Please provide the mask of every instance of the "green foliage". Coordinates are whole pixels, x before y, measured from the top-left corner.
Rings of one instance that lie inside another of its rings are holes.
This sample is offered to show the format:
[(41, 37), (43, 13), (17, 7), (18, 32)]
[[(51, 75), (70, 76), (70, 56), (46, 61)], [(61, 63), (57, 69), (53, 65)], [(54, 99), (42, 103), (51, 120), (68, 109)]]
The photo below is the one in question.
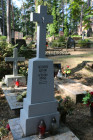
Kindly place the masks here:
[(21, 46), (19, 51), (19, 55), (21, 55), (28, 59), (33, 58), (31, 57), (35, 57), (36, 53), (36, 51), (34, 51), (31, 49), (27, 49), (26, 47), (22, 46)]
[(10, 62), (10, 64), (6, 63), (5, 62), (5, 57), (9, 57), (13, 56), (13, 48), (16, 46), (11, 46), (13, 45), (6, 43), (8, 42), (2, 41), (0, 43), (0, 79), (2, 79), (2, 77), (3, 77), (7, 74), (12, 74), (12, 66)]
[(71, 38), (76, 37), (83, 37), (80, 35), (71, 35)]
[(20, 67), (19, 70), (19, 74), (24, 75), (26, 78), (28, 74), (28, 68), (26, 64), (24, 67)]
[(54, 35), (58, 33), (58, 27), (57, 14), (57, 1), (55, 0), (53, 0), (52, 14), (53, 16), (53, 24), (51, 24), (48, 26), (48, 30), (50, 33), (50, 35)]
[(6, 36), (0, 36), (0, 41), (6, 41)]
[(90, 45), (91, 41), (89, 39), (85, 39), (83, 40), (79, 40), (78, 42), (80, 47), (90, 47)]
[(62, 73), (64, 74), (68, 74), (67, 75), (71, 73), (71, 70), (68, 65), (67, 67), (62, 69)]
[(5, 120), (1, 120), (0, 123), (0, 138), (6, 136), (7, 136), (8, 132), (9, 132), (7, 128), (6, 129), (7, 122), (6, 124)]
[(70, 7), (69, 7), (72, 17), (75, 21), (80, 19), (81, 9), (82, 4), (83, 4), (85, 3), (81, 0), (75, 0), (70, 3)]
[(0, 63), (0, 79), (3, 79), (1, 78), (8, 74), (12, 74), (12, 65), (10, 63), (9, 65), (3, 61), (1, 62)]
[(60, 38), (59, 36), (58, 42), (65, 42), (65, 36), (61, 36)]
[(69, 25), (67, 20), (67, 16), (65, 19), (64, 26), (64, 36), (66, 36), (67, 37), (69, 33)]
[(4, 60), (5, 57), (12, 56), (13, 50), (13, 48), (16, 46), (11, 46), (13, 45), (6, 43), (8, 42), (2, 41), (0, 43), (0, 58), (2, 56)]
[(86, 92), (85, 97), (83, 97), (82, 101), (84, 102), (82, 103), (90, 106), (93, 106), (93, 92)]
[(55, 40), (51, 43), (51, 47), (52, 47), (55, 48), (53, 47), (65, 48), (65, 43), (63, 42), (59, 42), (59, 40)]
[(27, 93), (27, 91), (23, 91), (21, 94), (20, 92), (16, 98), (18, 102), (23, 102), (23, 98), (25, 98)]
[(92, 22), (93, 21), (89, 19), (92, 17), (93, 17), (93, 11), (92, 7), (88, 7), (90, 8), (86, 8), (85, 12), (84, 10), (83, 23), (84, 29), (88, 30), (91, 26), (90, 25)]
[(23, 100), (22, 95), (18, 95), (16, 98), (18, 102), (22, 102)]
[(25, 98), (27, 93), (27, 91), (23, 91), (21, 95), (22, 95), (23, 98)]
[(63, 36), (59, 37), (57, 40), (53, 40), (51, 46), (51, 47), (55, 48), (53, 47), (58, 47), (65, 48), (65, 36)]

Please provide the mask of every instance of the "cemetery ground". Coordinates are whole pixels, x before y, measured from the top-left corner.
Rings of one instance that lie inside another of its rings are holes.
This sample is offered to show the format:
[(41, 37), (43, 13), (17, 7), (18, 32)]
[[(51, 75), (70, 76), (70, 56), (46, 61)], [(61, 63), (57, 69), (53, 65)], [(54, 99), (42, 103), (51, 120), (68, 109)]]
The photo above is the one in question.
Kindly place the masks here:
[[(71, 49), (69, 49), (69, 51), (71, 55), (59, 56), (54, 57), (52, 56), (49, 58), (53, 59), (54, 63), (61, 63), (62, 68), (63, 67), (66, 67), (68, 64), (71, 70), (71, 75), (67, 78), (69, 78), (76, 81), (80, 82), (84, 84), (92, 87), (93, 89), (93, 71), (92, 67), (93, 59), (93, 49), (91, 48), (89, 49), (76, 49), (76, 51), (74, 51)], [(81, 103), (77, 103), (74, 107), (74, 112), (73, 110), (72, 115), (68, 116), (67, 116), (66, 120), (66, 124), (65, 125), (70, 128), (75, 135), (81, 140), (93, 140), (93, 120), (90, 116), (90, 114), (89, 107), (87, 107)], [(14, 113), (9, 107), (4, 95), (5, 94), (1, 94), (2, 90), (0, 88), (0, 126), (5, 123), (5, 127), (8, 120), (9, 119), (17, 117)], [(12, 131), (10, 131), (7, 136), (4, 137), (3, 140), (13, 140), (13, 138), (11, 132)], [(55, 93), (59, 94), (57, 90)]]

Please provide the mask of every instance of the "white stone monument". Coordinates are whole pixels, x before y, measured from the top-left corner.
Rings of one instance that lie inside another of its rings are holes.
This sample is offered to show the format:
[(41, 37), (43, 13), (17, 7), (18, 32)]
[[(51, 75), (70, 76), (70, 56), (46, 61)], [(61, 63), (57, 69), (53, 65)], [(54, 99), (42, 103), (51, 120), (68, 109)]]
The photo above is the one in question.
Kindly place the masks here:
[(28, 135), (36, 134), (38, 130), (38, 127), (40, 120), (44, 120), (46, 125), (46, 130), (49, 130), (52, 118), (55, 117), (57, 122), (57, 127), (59, 127), (59, 113), (57, 110), (57, 106), (58, 104), (55, 98), (54, 97), (54, 77), (53, 64), (52, 60), (45, 58), (46, 37), (46, 26), (48, 23), (52, 23), (53, 19), (53, 17), (49, 15), (47, 15), (47, 7), (45, 6), (38, 6), (38, 13), (31, 13), (31, 21), (37, 22), (38, 23), (37, 28), (37, 57), (29, 60), (28, 78), (27, 89), (27, 96), (24, 100), (23, 105), (23, 109), (21, 109), (20, 114), (20, 124), (25, 136), (30, 136)]
[(19, 82), (19, 86), (25, 86), (26, 84), (26, 80), (25, 76), (19, 76), (18, 73), (18, 64), (17, 66), (18, 61), (25, 61), (25, 57), (18, 57), (18, 50), (19, 49), (15, 48), (13, 50), (13, 57), (5, 57), (5, 61), (12, 62), (13, 62), (13, 75), (5, 75), (5, 84), (8, 86), (15, 86), (16, 78)]

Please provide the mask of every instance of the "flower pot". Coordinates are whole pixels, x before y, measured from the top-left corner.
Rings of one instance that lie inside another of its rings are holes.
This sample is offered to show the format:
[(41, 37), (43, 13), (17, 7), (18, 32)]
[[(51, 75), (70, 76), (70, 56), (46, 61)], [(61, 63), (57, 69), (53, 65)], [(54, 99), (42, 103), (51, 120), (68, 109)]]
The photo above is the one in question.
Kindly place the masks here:
[(90, 106), (90, 116), (93, 117), (93, 106)]

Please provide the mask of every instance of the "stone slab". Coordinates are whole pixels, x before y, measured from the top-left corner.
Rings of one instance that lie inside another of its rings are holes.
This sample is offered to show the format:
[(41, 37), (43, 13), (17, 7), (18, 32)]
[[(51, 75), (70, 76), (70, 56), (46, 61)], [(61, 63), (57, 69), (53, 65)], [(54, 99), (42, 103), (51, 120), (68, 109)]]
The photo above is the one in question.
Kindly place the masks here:
[(59, 90), (62, 95), (66, 96), (70, 96), (73, 100), (75, 103), (80, 102), (81, 102), (83, 97), (85, 96), (83, 95), (87, 92), (85, 91), (92, 91), (93, 89), (90, 87), (80, 83), (74, 81), (70, 79), (66, 78), (62, 77), (64, 78), (56, 79), (55, 78), (54, 84), (56, 89)]
[(5, 81), (4, 79), (5, 84), (9, 87), (14, 87), (15, 86), (16, 78), (19, 82), (19, 86), (26, 86), (26, 80), (25, 76), (19, 76), (9, 75), (5, 75)]
[(9, 105), (12, 111), (13, 110), (19, 109), (23, 108), (23, 102), (17, 102), (16, 98), (17, 96), (18, 91), (20, 93), (27, 90), (27, 87), (11, 88), (2, 87), (2, 89), (4, 93)]
[[(28, 137), (24, 137), (24, 135), (22, 129), (20, 125), (20, 121), (19, 118), (15, 118), (17, 119), (13, 119), (9, 120), (9, 123), (10, 127), (14, 140), (40, 140), (38, 137), (38, 135), (33, 135)], [(70, 132), (72, 131), (63, 124), (62, 125), (58, 130), (58, 134), (54, 136), (50, 136), (47, 132), (46, 134), (46, 138), (43, 139), (45, 140), (79, 140), (75, 135), (73, 132)]]

